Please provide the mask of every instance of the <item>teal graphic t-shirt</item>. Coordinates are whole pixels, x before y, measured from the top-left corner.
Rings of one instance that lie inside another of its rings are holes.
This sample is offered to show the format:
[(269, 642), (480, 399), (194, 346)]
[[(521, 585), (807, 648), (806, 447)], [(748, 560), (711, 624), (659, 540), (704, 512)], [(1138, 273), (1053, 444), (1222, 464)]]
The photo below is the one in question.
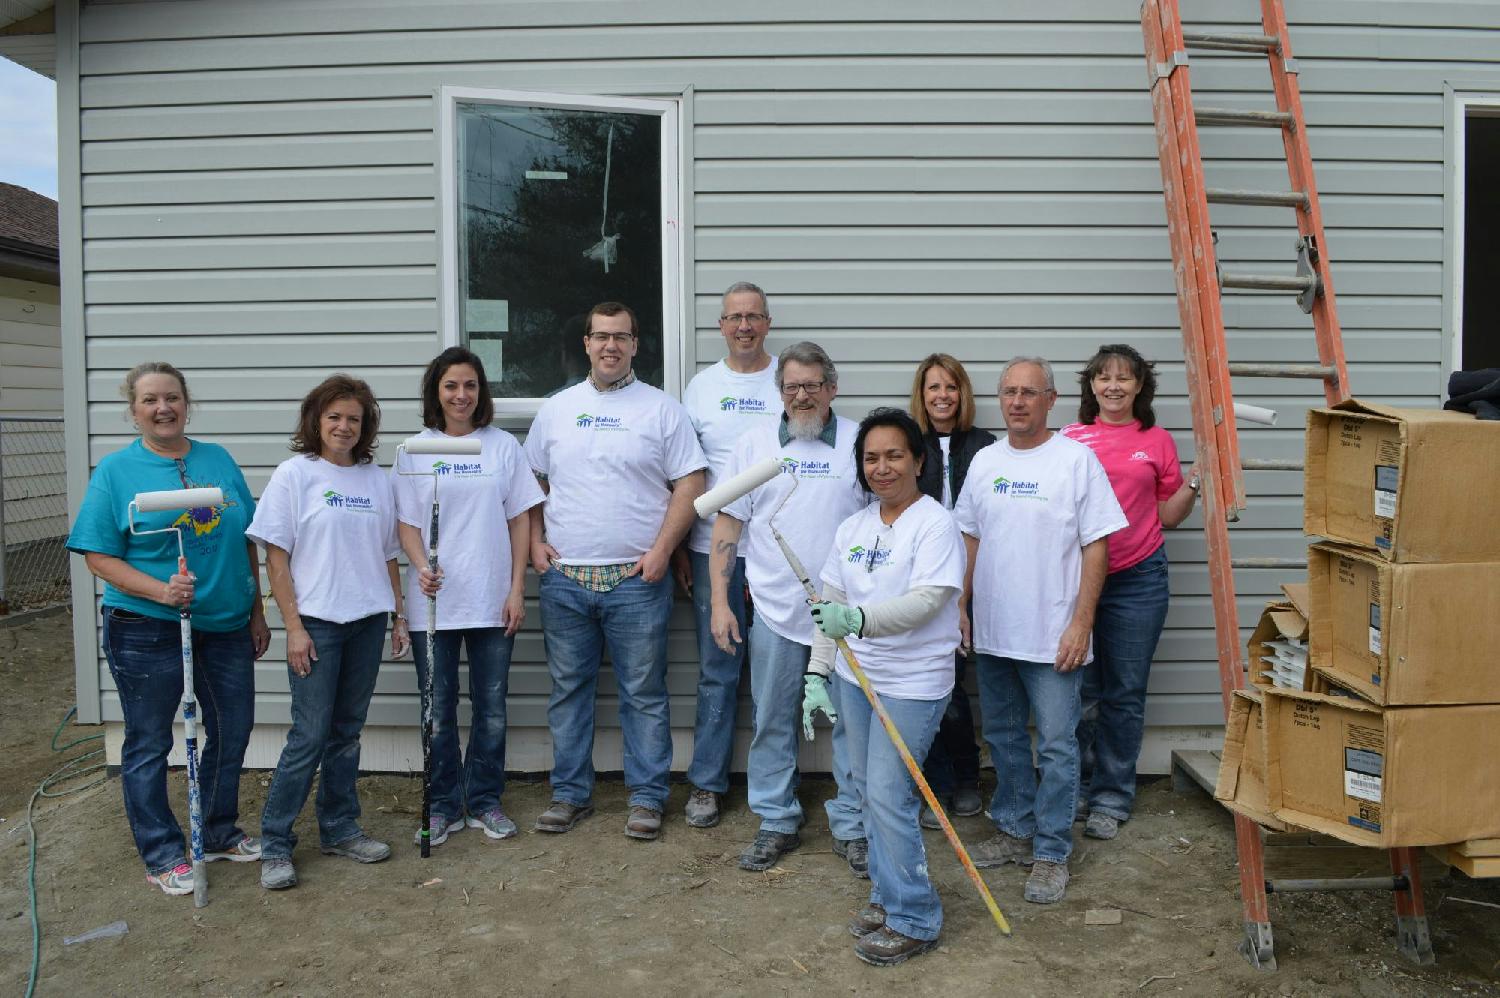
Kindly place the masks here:
[[(66, 546), (74, 552), (108, 554), (163, 582), (177, 571), (178, 543), (174, 533), (131, 535), (128, 505), (137, 493), (192, 488), (220, 487), (225, 495), (223, 505), (135, 514), (137, 531), (176, 526), (182, 535), (189, 571), (196, 576), (195, 595), (190, 608), (195, 629), (221, 633), (246, 626), (256, 586), (251, 575), (245, 533), (256, 506), (240, 469), (222, 446), (192, 440), (180, 473), (177, 461), (152, 453), (137, 439), (121, 450), (104, 457), (94, 471)], [(106, 583), (102, 604), (160, 619), (176, 620), (177, 608), (124, 593)]]

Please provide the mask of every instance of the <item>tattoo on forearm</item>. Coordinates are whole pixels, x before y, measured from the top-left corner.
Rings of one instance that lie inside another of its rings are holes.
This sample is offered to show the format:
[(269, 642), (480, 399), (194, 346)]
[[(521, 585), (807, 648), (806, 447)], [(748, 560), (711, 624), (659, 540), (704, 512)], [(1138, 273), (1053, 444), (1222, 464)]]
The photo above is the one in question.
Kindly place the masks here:
[(717, 543), (717, 552), (728, 556), (721, 574), (726, 583), (732, 580), (735, 572), (737, 556), (737, 542), (721, 540)]

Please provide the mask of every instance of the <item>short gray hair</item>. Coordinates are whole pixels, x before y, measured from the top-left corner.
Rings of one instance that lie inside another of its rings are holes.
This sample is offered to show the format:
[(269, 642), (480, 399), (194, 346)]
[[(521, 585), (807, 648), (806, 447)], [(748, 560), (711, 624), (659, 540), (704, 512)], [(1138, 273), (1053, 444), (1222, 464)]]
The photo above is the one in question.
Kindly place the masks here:
[(754, 283), (746, 281), (739, 281), (732, 284), (723, 294), (723, 299), (727, 299), (728, 295), (740, 293), (753, 293), (759, 296), (764, 311), (769, 315), (769, 305), (767, 296), (763, 289)]
[(1056, 392), (1054, 373), (1051, 364), (1044, 358), (1037, 356), (1015, 356), (1005, 363), (997, 380), (997, 392), (1007, 373), (1014, 367), (1025, 364), (1037, 365), (1045, 375), (1047, 390)]
[(825, 351), (818, 345), (810, 341), (801, 341), (785, 348), (779, 355), (775, 376), (775, 382), (779, 390), (782, 386), (784, 369), (788, 362), (796, 362), (807, 365), (817, 365), (822, 367), (824, 380), (831, 385), (837, 385), (838, 377), (836, 367)]

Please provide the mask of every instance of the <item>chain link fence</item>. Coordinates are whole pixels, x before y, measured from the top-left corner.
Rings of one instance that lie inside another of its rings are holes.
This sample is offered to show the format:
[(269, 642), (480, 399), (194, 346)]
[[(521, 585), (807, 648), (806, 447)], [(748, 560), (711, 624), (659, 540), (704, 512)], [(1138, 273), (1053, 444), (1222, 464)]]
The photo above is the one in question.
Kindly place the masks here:
[(3, 488), (3, 500), (0, 504), (0, 615), (65, 602), (70, 599), (68, 554), (64, 545), (67, 533), (67, 504), (64, 436), (62, 418), (22, 418), (0, 417), (0, 484)]

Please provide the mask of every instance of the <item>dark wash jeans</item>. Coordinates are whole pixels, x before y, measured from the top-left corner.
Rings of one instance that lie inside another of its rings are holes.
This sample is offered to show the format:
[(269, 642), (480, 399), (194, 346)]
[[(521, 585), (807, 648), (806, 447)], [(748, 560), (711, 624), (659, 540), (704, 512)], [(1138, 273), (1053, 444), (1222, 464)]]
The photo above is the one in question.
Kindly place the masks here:
[[(127, 818), (138, 851), (149, 873), (162, 873), (186, 861), (185, 837), (172, 810), (167, 789), (167, 762), (183, 690), (183, 675), (180, 621), (147, 617), (125, 609), (103, 608), (103, 642), (106, 659), (119, 693), (125, 728), (121, 759), (121, 781)], [(254, 653), (248, 625), (229, 632), (192, 631), (195, 691), (204, 735), (199, 771), (205, 852), (227, 850), (246, 836), (237, 824), (240, 771), (254, 721)]]
[[(467, 813), (476, 817), (499, 804), (504, 790), (508, 679), (514, 640), (502, 627), (437, 630), (434, 640), (437, 667), (432, 679), (431, 812), (453, 821)], [(471, 717), (470, 734), (465, 752), (461, 756), (458, 736), (459, 654), (461, 643), (467, 647)], [(424, 682), (428, 666), (426, 631), (413, 635), (413, 649), (419, 684)]]

